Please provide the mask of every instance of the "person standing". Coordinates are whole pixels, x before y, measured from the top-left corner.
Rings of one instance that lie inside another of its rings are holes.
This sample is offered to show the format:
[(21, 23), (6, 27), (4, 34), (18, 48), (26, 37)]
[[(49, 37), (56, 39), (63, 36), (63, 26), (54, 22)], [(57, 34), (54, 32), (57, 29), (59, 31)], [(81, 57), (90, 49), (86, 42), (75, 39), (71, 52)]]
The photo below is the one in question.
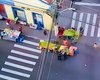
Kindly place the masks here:
[(11, 22), (11, 20), (9, 19), (6, 20), (6, 25), (9, 26)]
[(80, 33), (82, 37), (84, 30), (82, 26), (80, 28)]
[(5, 32), (3, 30), (0, 34), (2, 40), (3, 38), (3, 37), (5, 34)]
[(58, 54), (58, 60), (59, 60), (63, 61), (67, 59), (67, 55), (65, 51), (66, 50), (61, 50)]
[(22, 26), (19, 26), (18, 31), (20, 31), (22, 34)]
[(3, 39), (3, 36), (1, 34), (0, 39)]
[(6, 20), (6, 25), (9, 27), (11, 27), (9, 28), (13, 30), (13, 22), (9, 19)]
[(46, 36), (48, 34), (46, 29), (44, 29), (43, 34)]
[(1, 39), (3, 39), (3, 35), (1, 35)]
[(95, 48), (99, 48), (99, 47), (96, 42), (95, 44), (94, 42), (93, 47)]

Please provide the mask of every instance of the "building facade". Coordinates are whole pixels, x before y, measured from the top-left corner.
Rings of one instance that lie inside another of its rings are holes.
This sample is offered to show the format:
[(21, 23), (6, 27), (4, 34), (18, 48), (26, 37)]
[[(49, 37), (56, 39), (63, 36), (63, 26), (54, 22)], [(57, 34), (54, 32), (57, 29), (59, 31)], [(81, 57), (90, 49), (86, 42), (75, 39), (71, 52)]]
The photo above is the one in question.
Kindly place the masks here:
[(41, 0), (49, 4), (52, 4), (54, 0)]
[(48, 14), (52, 8), (50, 7), (52, 6), (45, 3), (41, 2), (43, 1), (35, 0), (0, 0), (0, 14), (8, 18), (14, 20), (17, 16), (21, 22), (22, 21), (23, 21), (29, 24), (34, 24), (32, 25), (36, 24), (38, 27), (38, 29), (42, 29), (45, 28), (49, 30), (50, 30), (51, 27), (53, 22), (52, 21), (53, 18), (52, 17), (50, 14)]

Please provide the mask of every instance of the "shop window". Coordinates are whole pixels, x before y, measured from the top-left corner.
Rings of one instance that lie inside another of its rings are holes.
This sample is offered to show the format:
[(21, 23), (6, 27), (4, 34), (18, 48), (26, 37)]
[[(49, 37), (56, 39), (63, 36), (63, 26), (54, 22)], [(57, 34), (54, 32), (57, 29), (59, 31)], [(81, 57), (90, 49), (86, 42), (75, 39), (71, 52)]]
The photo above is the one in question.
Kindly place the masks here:
[(17, 15), (19, 19), (19, 20), (24, 21), (26, 21), (26, 19), (24, 11), (17, 10), (16, 13), (17, 11)]
[(17, 8), (13, 7), (13, 11), (15, 19), (17, 16), (19, 20), (22, 21), (26, 22), (26, 16), (24, 10)]

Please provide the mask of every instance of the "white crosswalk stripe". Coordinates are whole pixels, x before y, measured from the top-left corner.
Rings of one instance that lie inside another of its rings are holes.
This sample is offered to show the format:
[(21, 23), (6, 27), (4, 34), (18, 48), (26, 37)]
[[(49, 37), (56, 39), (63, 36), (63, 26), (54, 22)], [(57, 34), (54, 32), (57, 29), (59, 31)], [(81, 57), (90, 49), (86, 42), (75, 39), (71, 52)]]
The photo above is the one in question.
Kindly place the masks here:
[(19, 79), (8, 76), (0, 74), (0, 78), (8, 80), (21, 80)]
[(95, 3), (91, 3), (81, 2), (75, 2), (76, 5), (80, 5), (83, 6), (81, 5), (88, 6), (96, 6), (100, 7), (100, 4)]
[(89, 12), (87, 15), (86, 23), (88, 23), (89, 25), (91, 14)]
[(25, 40), (22, 42), (32, 45), (39, 46), (39, 43), (34, 42), (26, 40)]
[(97, 37), (100, 37), (100, 22), (99, 20), (99, 25)]
[(80, 18), (79, 19), (80, 23), (79, 21), (77, 30), (78, 32), (82, 24), (83, 14), (84, 13), (80, 13)]
[(89, 24), (85, 24), (85, 27), (83, 35), (86, 36), (88, 31)]
[(73, 15), (73, 19), (76, 19), (77, 13), (78, 12), (74, 12)]
[(31, 48), (24, 46), (17, 44), (15, 44), (14, 47), (20, 48), (26, 50), (34, 52), (41, 53), (41, 50), (39, 50)]
[(94, 35), (95, 28), (97, 16), (97, 14), (94, 14), (93, 18), (92, 29), (91, 27), (91, 32), (90, 36), (93, 37)]
[(83, 35), (86, 36), (88, 31), (89, 24), (91, 15), (89, 12), (87, 15), (86, 22)]
[(100, 28), (99, 26), (98, 31), (97, 37), (100, 37)]
[(11, 54), (12, 53), (24, 56), (36, 59), (39, 59), (39, 56), (34, 55), (23, 52), (15, 50), (11, 50)]
[[(96, 33), (98, 38), (99, 36), (100, 38), (100, 27), (99, 28), (98, 25), (97, 21), (98, 15), (96, 14), (89, 13), (79, 12), (73, 12), (72, 20), (71, 25), (71, 29), (72, 27), (76, 28), (77, 32), (78, 30), (79, 32), (81, 25), (84, 29), (83, 35), (86, 36), (94, 37)], [(98, 24), (100, 25), (100, 23)], [(97, 30), (99, 31), (96, 31)], [(97, 27), (96, 27), (96, 26), (97, 26)], [(98, 27), (98, 29), (97, 28)]]
[(75, 11), (73, 14), (71, 27), (75, 27), (75, 21), (77, 14)]
[[(2, 67), (1, 70), (4, 74), (5, 73), (14, 74), (11, 76), (10, 76), (6, 74), (7, 75), (1, 74), (0, 75), (0, 80), (2, 79), (11, 80), (22, 80), (18, 78), (20, 77), (17, 78), (13, 77), (13, 75), (19, 76), (23, 78), (30, 78), (30, 76), (29, 72), (31, 72), (35, 70), (33, 69), (37, 62), (35, 62), (39, 59), (39, 55), (42, 55), (38, 53), (41, 53), (41, 50), (37, 50), (39, 49), (35, 48), (39, 46), (39, 43), (36, 41), (34, 41), (24, 40), (22, 44), (14, 44), (14, 49), (11, 50), (11, 55), (8, 55), (7, 59), (4, 64), (5, 66), (6, 67)], [(11, 61), (8, 61), (9, 60)]]
[(10, 66), (21, 69), (29, 71), (33, 71), (33, 68), (31, 68), (24, 66), (13, 63), (9, 62), (6, 61), (5, 64), (6, 65)]
[(25, 63), (29, 64), (34, 65), (37, 63), (35, 62), (24, 59), (12, 56), (9, 55), (8, 58), (14, 60)]
[(10, 73), (21, 76), (28, 78), (30, 77), (30, 75), (25, 73), (20, 72), (13, 70), (8, 69), (6, 68), (2, 68), (1, 71), (2, 71)]

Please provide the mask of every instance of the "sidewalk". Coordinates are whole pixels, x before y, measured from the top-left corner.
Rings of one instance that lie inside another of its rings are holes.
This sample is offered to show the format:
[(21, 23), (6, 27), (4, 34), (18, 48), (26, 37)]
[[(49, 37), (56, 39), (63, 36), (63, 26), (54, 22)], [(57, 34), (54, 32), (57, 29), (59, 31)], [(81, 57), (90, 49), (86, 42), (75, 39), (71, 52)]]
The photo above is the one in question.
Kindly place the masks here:
[[(43, 33), (43, 30), (39, 30), (33, 29), (27, 26), (23, 26), (19, 24), (13, 24), (15, 30), (18, 30), (18, 27), (21, 26), (23, 27), (23, 34), (29, 37), (38, 39), (47, 40), (48, 40), (49, 36), (49, 32), (50, 33), (48, 30), (48, 35), (45, 36)], [(0, 20), (0, 29), (3, 30), (9, 26), (6, 25), (6, 21)], [(52, 39), (56, 37), (54, 36), (53, 36)]]

